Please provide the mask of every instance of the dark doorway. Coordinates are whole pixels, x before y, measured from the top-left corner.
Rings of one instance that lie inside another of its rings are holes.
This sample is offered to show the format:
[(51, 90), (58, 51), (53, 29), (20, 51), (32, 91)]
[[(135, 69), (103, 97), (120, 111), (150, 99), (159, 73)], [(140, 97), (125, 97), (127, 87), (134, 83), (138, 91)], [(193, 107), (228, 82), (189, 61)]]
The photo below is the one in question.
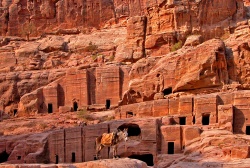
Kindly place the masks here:
[(21, 156), (17, 156), (17, 160), (21, 160)]
[(55, 164), (58, 164), (59, 163), (59, 159), (58, 155), (55, 155)]
[(172, 87), (168, 88), (167, 88), (162, 91), (165, 97), (166, 94), (167, 95), (171, 94), (172, 92)]
[(196, 122), (195, 116), (193, 116), (193, 117), (193, 121), (192, 121), (194, 125)]
[(139, 136), (141, 134), (141, 130), (139, 126), (139, 125), (131, 123), (125, 123), (121, 125), (116, 129), (125, 130), (123, 129), (128, 128), (128, 136)]
[(74, 101), (73, 106), (74, 111), (77, 111), (78, 109), (78, 104), (79, 103), (75, 102)]
[(76, 161), (75, 154), (73, 151), (72, 155), (72, 159), (70, 160), (74, 163)]
[(174, 142), (168, 142), (168, 154), (174, 154)]
[(179, 117), (179, 124), (182, 125), (186, 125), (186, 117)]
[(111, 104), (111, 102), (108, 98), (106, 101), (106, 109), (109, 109)]
[(133, 112), (128, 112), (130, 111), (126, 112), (126, 118), (130, 118), (134, 116)]
[(53, 106), (50, 102), (48, 105), (48, 113), (53, 113)]
[(246, 135), (250, 135), (250, 126), (246, 126)]
[(153, 159), (153, 155), (151, 154), (146, 154), (142, 155), (132, 155), (127, 158), (130, 158), (137, 159), (142, 161), (146, 163), (147, 163), (148, 166), (153, 166), (154, 164)]
[(203, 114), (202, 117), (202, 125), (209, 125), (210, 119), (210, 114)]
[(13, 111), (14, 117), (17, 113), (17, 109), (14, 109)]
[(8, 160), (9, 154), (6, 153), (6, 151), (2, 151), (4, 152), (0, 153), (0, 163), (6, 162)]

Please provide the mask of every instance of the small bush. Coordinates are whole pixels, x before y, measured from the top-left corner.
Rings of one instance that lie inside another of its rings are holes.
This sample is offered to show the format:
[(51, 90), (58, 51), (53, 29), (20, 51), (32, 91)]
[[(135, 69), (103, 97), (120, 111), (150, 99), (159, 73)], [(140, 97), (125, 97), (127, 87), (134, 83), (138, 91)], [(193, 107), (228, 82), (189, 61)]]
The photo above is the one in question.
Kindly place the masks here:
[(86, 109), (82, 109), (77, 112), (77, 117), (80, 119), (85, 119), (85, 118), (88, 113)]
[(97, 54), (93, 54), (92, 57), (93, 61), (97, 60), (97, 59), (99, 55)]
[(182, 41), (180, 41), (176, 43), (171, 47), (171, 52), (177, 51), (179, 49), (183, 46)]
[(115, 56), (113, 54), (111, 57), (110, 55), (109, 61), (114, 61)]
[(83, 110), (78, 111), (77, 115), (78, 119), (85, 121), (89, 121), (94, 120), (94, 119), (86, 109), (81, 109)]
[(98, 46), (94, 44), (93, 44), (91, 41), (87, 47), (85, 47), (85, 52), (92, 52), (97, 50), (98, 48)]

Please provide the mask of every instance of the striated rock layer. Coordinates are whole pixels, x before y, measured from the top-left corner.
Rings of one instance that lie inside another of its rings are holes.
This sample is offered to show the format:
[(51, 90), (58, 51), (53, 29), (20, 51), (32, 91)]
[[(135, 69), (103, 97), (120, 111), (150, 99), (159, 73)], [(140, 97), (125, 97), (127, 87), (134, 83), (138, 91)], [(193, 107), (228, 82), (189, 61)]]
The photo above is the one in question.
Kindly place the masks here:
[[(155, 52), (160, 53), (164, 51), (160, 48), (166, 48), (168, 43), (171, 43), (173, 39), (178, 37), (173, 34), (181, 32), (185, 34), (196, 33), (202, 33), (206, 39), (215, 36), (219, 36), (223, 34), (225, 30), (223, 29), (233, 27), (236, 21), (243, 19), (245, 12), (244, 14), (243, 0), (233, 0), (229, 1), (225, 0), (221, 1), (217, 0), (188, 1), (164, 0), (158, 2), (153, 0), (136, 0), (132, 1), (126, 0), (86, 0), (82, 1), (60, 0), (55, 1), (51, 0), (47, 1), (30, 1), (26, 0), (22, 1), (17, 1), (1, 0), (0, 3), (0, 20), (1, 24), (0, 31), (0, 35), (16, 35), (27, 34), (23, 31), (31, 30), (33, 35), (37, 35), (53, 30), (56, 32), (76, 33), (79, 31), (68, 31), (64, 29), (78, 28), (80, 31), (87, 32), (89, 27), (94, 27), (98, 28), (113, 25), (114, 23), (123, 22), (125, 17), (141, 16), (145, 15), (147, 18), (147, 34), (150, 39), (154, 41), (147, 47), (150, 48), (155, 47)], [(152, 46), (155, 42), (159, 45)]]

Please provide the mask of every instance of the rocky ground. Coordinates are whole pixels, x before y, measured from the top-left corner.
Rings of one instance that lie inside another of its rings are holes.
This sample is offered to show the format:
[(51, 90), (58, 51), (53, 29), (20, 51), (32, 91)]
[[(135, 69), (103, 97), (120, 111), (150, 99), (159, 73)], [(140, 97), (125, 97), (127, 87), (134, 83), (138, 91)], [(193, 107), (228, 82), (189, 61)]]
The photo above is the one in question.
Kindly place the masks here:
[(0, 122), (0, 134), (5, 135), (15, 135), (31, 133), (37, 133), (46, 131), (50, 130), (80, 126), (95, 124), (101, 122), (114, 119), (114, 111), (112, 110), (108, 111), (94, 112), (90, 112), (83, 110), (82, 111), (72, 112), (59, 113), (43, 114), (36, 115), (32, 117), (13, 117), (5, 119)]
[(86, 162), (82, 163), (70, 164), (31, 164), (21, 164), (17, 165), (13, 164), (13, 165), (4, 164), (0, 164), (0, 168), (22, 168), (26, 167), (33, 168), (31, 167), (42, 168), (84, 168), (82, 167), (87, 168), (116, 168), (120, 167), (125, 168), (146, 168), (148, 167), (145, 162), (140, 161), (138, 160), (125, 158), (123, 159), (111, 159), (95, 161)]

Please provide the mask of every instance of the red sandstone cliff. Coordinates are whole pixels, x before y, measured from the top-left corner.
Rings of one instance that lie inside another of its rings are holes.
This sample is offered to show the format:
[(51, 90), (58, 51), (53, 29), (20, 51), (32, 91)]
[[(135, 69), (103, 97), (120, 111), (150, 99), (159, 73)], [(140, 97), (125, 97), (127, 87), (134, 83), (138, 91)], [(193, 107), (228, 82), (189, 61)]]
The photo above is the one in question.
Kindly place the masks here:
[[(122, 120), (81, 128), (74, 128), (70, 130), (59, 130), (51, 134), (49, 145), (47, 148), (47, 137), (42, 137), (40, 141), (33, 137), (25, 137), (21, 139), (32, 141), (28, 138), (34, 138), (34, 152), (30, 147), (22, 151), (22, 145), (29, 145), (24, 141), (19, 141), (7, 138), (1, 139), (1, 152), (10, 154), (10, 160), (18, 160), (20, 153), (31, 162), (46, 162), (41, 159), (47, 149), (51, 150), (49, 154), (51, 161), (56, 161), (55, 155), (60, 153), (61, 162), (69, 162), (77, 148), (77, 157), (78, 161), (85, 161), (92, 160), (94, 138), (104, 132), (114, 130), (123, 123), (138, 124), (142, 129), (141, 137), (134, 138), (128, 145), (127, 151), (121, 150), (120, 154), (124, 156), (132, 155), (135, 149), (139, 155), (150, 154), (158, 157), (155, 161), (161, 164), (161, 154), (168, 151), (168, 142), (173, 141), (176, 145), (175, 152), (181, 153), (185, 150), (185, 155), (181, 159), (185, 162), (195, 155), (202, 162), (202, 158), (216, 157), (218, 153), (223, 159), (239, 158), (244, 159), (249, 157), (249, 138), (239, 138), (229, 132), (201, 133), (207, 129), (225, 129), (235, 133), (247, 133), (249, 123), (248, 118), (249, 114), (248, 91), (236, 91), (250, 89), (249, 80), (249, 55), (250, 51), (249, 42), (249, 0), (198, 0), (194, 1), (176, 0), (128, 0), (96, 0), (72, 1), (68, 0), (30, 1), (24, 0), (20, 1), (0, 0), (0, 34), (4, 35), (0, 39), (0, 109), (9, 115), (26, 116), (55, 112), (61, 113), (91, 106), (97, 106), (101, 109), (110, 108), (116, 108), (116, 119), (134, 118)], [(175, 158), (170, 158), (169, 165), (175, 166), (182, 162)], [(207, 126), (202, 126), (206, 116), (211, 123)], [(187, 124), (193, 126), (180, 126), (183, 118)], [(23, 38), (26, 34), (31, 36), (28, 42)], [(220, 145), (226, 138), (230, 138), (230, 142)], [(223, 133), (223, 137), (217, 137), (219, 133)], [(110, 154), (105, 150), (105, 158)], [(233, 146), (237, 149), (229, 149), (228, 146)], [(159, 118), (147, 119), (152, 116)], [(23, 37), (8, 37), (18, 35)]]
[[(169, 53), (172, 47), (179, 43), (188, 46), (194, 46), (214, 37), (226, 38), (231, 34), (237, 32), (240, 26), (239, 21), (244, 20), (247, 12), (242, 1), (209, 1), (205, 0), (192, 2), (182, 1), (165, 1), (160, 2), (146, 1), (79, 1), (75, 2), (67, 1), (14, 1), (1, 1), (2, 21), (2, 35), (21, 35), (27, 16), (30, 20), (29, 25), (32, 29), (32, 33), (37, 35), (47, 32), (67, 34), (81, 33), (82, 34), (61, 36), (51, 35), (43, 36), (39, 39), (35, 39), (31, 42), (26, 42), (19, 38), (2, 38), (1, 45), (2, 73), (13, 71), (7, 81), (6, 74), (2, 74), (3, 78), (2, 87), (3, 92), (2, 103), (9, 112), (17, 108), (17, 104), (22, 96), (57, 79), (65, 74), (68, 67), (81, 66), (80, 69), (95, 67), (107, 62), (135, 62), (146, 57), (151, 57), (147, 61), (149, 65), (136, 68), (138, 63), (134, 65), (129, 78), (125, 74), (124, 82), (120, 80), (118, 88), (135, 87), (135, 82), (127, 83), (131, 79), (136, 80), (137, 72), (141, 75), (147, 75), (149, 79), (155, 78), (146, 74), (154, 70), (153, 66), (159, 67), (163, 66), (173, 59), (177, 67), (171, 65), (169, 68), (183, 68), (180, 72), (175, 72), (174, 76), (160, 73), (156, 73), (157, 79), (155, 80), (165, 84), (155, 84), (144, 93), (139, 93), (140, 101), (153, 99), (154, 95), (164, 89), (172, 87), (173, 91), (180, 91), (226, 85), (231, 79), (237, 82), (232, 75), (235, 68), (231, 66), (227, 69), (225, 61), (226, 54), (224, 46), (216, 48), (211, 59), (220, 59), (219, 63), (212, 61), (195, 63), (203, 58), (204, 47), (199, 47), (189, 54), (195, 65), (190, 71), (185, 72), (183, 65), (189, 64), (189, 61), (179, 64), (186, 55), (182, 53), (174, 54), (172, 53), (158, 61), (159, 57), (152, 58), (152, 56), (161, 56)], [(100, 28), (108, 24), (113, 25), (113, 28), (96, 31), (85, 31), (85, 28), (95, 27)], [(33, 71), (40, 74), (47, 74), (43, 77), (34, 77), (33, 72), (22, 74), (24, 70)], [(198, 34), (198, 40), (192, 42), (191, 34)], [(67, 68), (64, 70), (59, 70), (48, 72), (44, 69), (53, 69), (55, 68)], [(23, 79), (30, 82), (31, 87), (26, 88), (21, 83), (27, 83)], [(126, 90), (121, 90), (117, 95), (119, 100)], [(244, 30), (246, 30), (248, 23), (241, 22)], [(86, 104), (96, 104), (94, 98)], [(184, 53), (194, 49), (182, 49)], [(196, 59), (191, 56), (198, 53)], [(135, 101), (122, 100), (126, 103)], [(127, 75), (128, 69), (122, 72)], [(164, 60), (164, 64), (159, 63)], [(42, 80), (32, 80), (42, 78)], [(200, 75), (194, 74), (200, 72)], [(14, 87), (10, 86), (15, 83)]]

